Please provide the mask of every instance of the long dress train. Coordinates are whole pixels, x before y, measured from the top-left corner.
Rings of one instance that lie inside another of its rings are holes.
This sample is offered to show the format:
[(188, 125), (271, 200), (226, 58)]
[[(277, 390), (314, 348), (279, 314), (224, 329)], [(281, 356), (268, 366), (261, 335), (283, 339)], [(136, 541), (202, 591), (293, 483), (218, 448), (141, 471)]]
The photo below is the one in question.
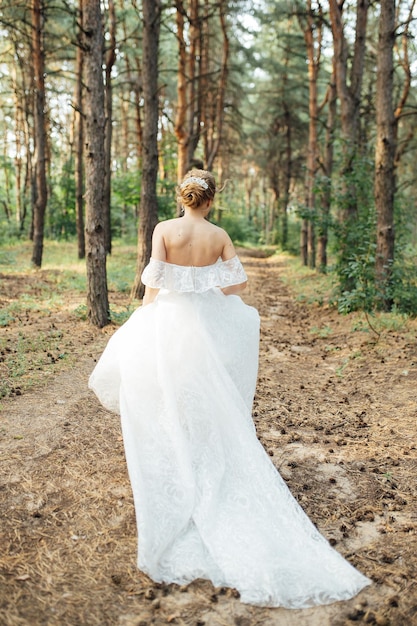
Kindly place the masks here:
[(263, 606), (306, 607), (351, 598), (371, 582), (338, 554), (318, 531), (295, 500), (257, 438), (251, 415), (257, 372), (259, 336), (259, 317), (256, 309), (246, 306), (239, 296), (225, 296), (219, 287), (241, 283), (246, 277), (237, 256), (232, 260), (201, 268), (177, 266), (152, 259), (143, 274), (143, 283), (161, 289), (154, 303), (138, 309), (112, 337), (91, 376), (89, 384), (105, 407), (120, 414), (128, 469), (134, 497), (138, 534), (138, 567), (154, 580), (183, 584), (198, 578), (210, 579), (214, 585), (237, 588), (243, 602)]

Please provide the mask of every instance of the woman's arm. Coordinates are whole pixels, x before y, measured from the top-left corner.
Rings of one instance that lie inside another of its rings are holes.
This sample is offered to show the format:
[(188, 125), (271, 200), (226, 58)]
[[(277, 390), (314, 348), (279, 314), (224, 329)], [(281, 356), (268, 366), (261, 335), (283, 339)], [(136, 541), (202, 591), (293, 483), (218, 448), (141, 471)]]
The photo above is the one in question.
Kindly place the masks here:
[(222, 240), (223, 246), (221, 256), (222, 260), (224, 261), (229, 260), (235, 256), (236, 256), (236, 251), (232, 242), (229, 235), (223, 229), (222, 237), (223, 235), (223, 242)]
[(166, 222), (159, 222), (156, 226), (153, 232), (152, 241), (152, 246), (151, 257), (157, 260), (166, 261), (167, 256), (166, 249), (164, 234), (166, 227)]
[[(223, 261), (229, 260), (236, 256), (236, 251), (232, 242), (228, 234), (224, 230), (224, 241), (222, 253), (221, 257)], [(222, 288), (222, 292), (226, 295), (235, 295), (239, 294), (244, 291), (247, 285), (247, 281), (238, 284), (229, 286)]]
[[(165, 261), (166, 259), (166, 252), (165, 243), (163, 235), (163, 229), (162, 222), (156, 225), (153, 233), (152, 242), (152, 246), (151, 257), (156, 260)], [(145, 287), (145, 292), (142, 303), (142, 306), (146, 306), (154, 301), (159, 292), (159, 288), (154, 288), (147, 285)]]
[(242, 292), (243, 292), (247, 285), (247, 281), (244, 282), (236, 285), (234, 285), (228, 286), (221, 289), (224, 294), (227, 295), (236, 295)]
[(153, 302), (158, 294), (159, 293), (159, 289), (150, 287), (149, 286), (145, 286), (145, 292), (142, 303), (142, 306), (145, 306)]

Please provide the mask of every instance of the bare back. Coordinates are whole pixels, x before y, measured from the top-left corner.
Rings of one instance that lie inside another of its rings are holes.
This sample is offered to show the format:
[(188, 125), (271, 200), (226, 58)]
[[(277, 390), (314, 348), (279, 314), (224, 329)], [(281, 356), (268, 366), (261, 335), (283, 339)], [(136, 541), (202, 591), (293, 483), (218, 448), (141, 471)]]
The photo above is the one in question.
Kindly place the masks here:
[(224, 230), (204, 219), (183, 217), (169, 220), (159, 223), (155, 229), (152, 247), (152, 257), (177, 265), (190, 266), (205, 266), (214, 264), (220, 256), (223, 260), (231, 259), (236, 253), (230, 238)]

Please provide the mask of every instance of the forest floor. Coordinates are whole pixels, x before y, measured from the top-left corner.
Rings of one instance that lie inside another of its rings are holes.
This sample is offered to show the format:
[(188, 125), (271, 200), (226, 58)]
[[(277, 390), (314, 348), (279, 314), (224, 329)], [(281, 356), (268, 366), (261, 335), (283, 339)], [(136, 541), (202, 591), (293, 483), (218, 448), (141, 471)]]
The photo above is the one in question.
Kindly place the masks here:
[[(258, 387), (254, 405), (254, 418), (260, 440), (303, 508), (335, 547), (374, 582), (351, 601), (306, 610), (266, 609), (242, 604), (233, 590), (215, 589), (206, 581), (197, 581), (185, 587), (155, 584), (136, 569), (136, 540), (135, 519), (118, 418), (104, 410), (87, 387), (87, 378), (115, 325), (97, 331), (73, 312), (84, 299), (80, 293), (68, 294), (61, 307), (13, 316), (0, 329), (0, 378), (9, 385), (9, 396), (1, 400), (0, 445), (0, 624), (7, 626), (140, 626), (168, 624), (202, 626), (346, 626), (358, 623), (397, 626), (417, 625), (417, 498), (416, 405), (417, 359), (416, 322), (380, 327), (378, 336), (360, 315), (341, 317), (333, 308), (300, 301), (281, 279), (288, 270), (288, 259), (279, 255), (261, 258), (248, 251), (241, 254), (251, 283), (243, 300), (257, 307), (263, 320)], [(0, 275), (2, 306), (25, 294), (42, 297), (52, 274), (44, 272)], [(8, 379), (10, 357), (31, 359), (40, 337), (51, 337), (39, 373), (44, 379), (29, 389)], [(111, 301), (119, 305), (127, 304), (127, 295), (111, 292)]]

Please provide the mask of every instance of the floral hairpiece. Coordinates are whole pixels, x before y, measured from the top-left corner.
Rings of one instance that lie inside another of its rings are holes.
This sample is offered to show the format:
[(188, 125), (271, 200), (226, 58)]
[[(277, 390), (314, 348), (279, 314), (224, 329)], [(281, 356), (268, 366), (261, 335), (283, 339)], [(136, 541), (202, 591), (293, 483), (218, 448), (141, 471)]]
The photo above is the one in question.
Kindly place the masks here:
[(204, 189), (208, 189), (208, 185), (206, 181), (203, 179), (199, 177), (192, 176), (190, 177), (189, 177), (181, 183), (180, 188), (182, 188), (187, 184), (190, 182), (194, 182), (202, 186)]

